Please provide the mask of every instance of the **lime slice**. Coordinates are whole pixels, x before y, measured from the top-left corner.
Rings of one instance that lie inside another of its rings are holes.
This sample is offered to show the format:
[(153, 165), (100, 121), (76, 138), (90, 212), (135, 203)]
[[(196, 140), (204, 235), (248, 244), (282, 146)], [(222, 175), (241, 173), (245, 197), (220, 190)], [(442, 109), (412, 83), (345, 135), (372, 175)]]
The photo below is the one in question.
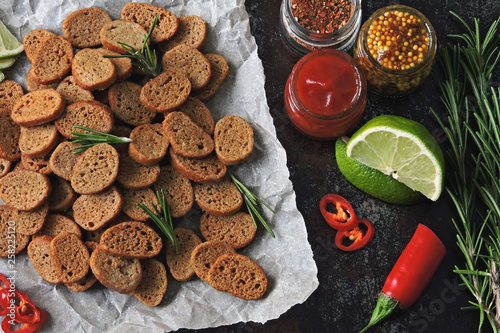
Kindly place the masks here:
[(15, 58), (9, 58), (5, 59), (1, 59), (0, 62), (0, 70), (4, 70), (12, 66), (15, 62)]
[(434, 201), (438, 199), (443, 189), (444, 173), (444, 158), (441, 149), (430, 133), (422, 124), (402, 117), (390, 115), (383, 115), (370, 120), (353, 135), (347, 144), (346, 155), (397, 180), (403, 183), (413, 190), (418, 191), (428, 198)]
[(392, 177), (377, 170), (369, 167), (346, 155), (346, 144), (341, 139), (337, 139), (335, 147), (336, 159), (339, 169), (347, 180), (362, 191), (379, 199), (394, 204), (409, 205), (418, 203), (426, 199), (421, 193), (413, 190)]
[(0, 82), (2, 82), (5, 78), (5, 76), (3, 72), (1, 70), (0, 73)]
[(19, 41), (7, 28), (0, 20), (0, 59), (10, 58), (19, 54), (24, 50), (23, 44), (19, 42)]

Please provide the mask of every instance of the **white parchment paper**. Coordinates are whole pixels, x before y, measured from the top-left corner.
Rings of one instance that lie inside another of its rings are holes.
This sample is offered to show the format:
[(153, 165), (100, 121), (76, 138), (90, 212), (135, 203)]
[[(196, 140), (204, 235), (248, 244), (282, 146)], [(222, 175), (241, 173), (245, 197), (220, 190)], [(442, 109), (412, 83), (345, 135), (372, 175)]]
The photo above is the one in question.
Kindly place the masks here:
[[(221, 54), (229, 61), (230, 74), (216, 96), (207, 104), (216, 121), (226, 115), (232, 114), (241, 116), (250, 122), (255, 132), (255, 149), (250, 159), (244, 163), (229, 169), (275, 209), (275, 214), (265, 211), (265, 216), (276, 234), (274, 240), (261, 226), (253, 243), (240, 252), (250, 257), (262, 266), (267, 275), (269, 283), (266, 295), (257, 301), (245, 301), (217, 291), (198, 279), (182, 283), (176, 281), (169, 276), (168, 289), (163, 301), (158, 307), (148, 308), (131, 295), (122, 295), (98, 285), (82, 293), (73, 293), (63, 285), (55, 286), (44, 281), (32, 266), (25, 251), (16, 257), (15, 268), (7, 267), (6, 259), (0, 259), (0, 271), (9, 275), (16, 273), (16, 284), (19, 289), (28, 293), (36, 303), (50, 312), (50, 318), (43, 328), (42, 332), (162, 332), (185, 328), (196, 329), (252, 321), (262, 323), (278, 317), (295, 304), (304, 302), (318, 286), (317, 270), (308, 241), (304, 220), (296, 207), (295, 196), (286, 164), (286, 153), (278, 140), (266, 100), (263, 67), (257, 53), (257, 46), (250, 32), (249, 21), (244, 5), (244, 0), (171, 0), (150, 2), (168, 9), (178, 16), (192, 14), (201, 16), (208, 23), (209, 31), (206, 43), (202, 51)], [(128, 1), (116, 0), (12, 0), (0, 2), (0, 18), (15, 35), (20, 39), (32, 29), (44, 28), (62, 36), (62, 23), (65, 17), (74, 10), (92, 6), (104, 9), (115, 19), (119, 19), (121, 9)], [(24, 55), (19, 57), (14, 67), (5, 72), (7, 78), (16, 80), (26, 88), (25, 76), (30, 66)], [(195, 208), (187, 216), (175, 222), (177, 226), (191, 227), (199, 233), (200, 210)]]

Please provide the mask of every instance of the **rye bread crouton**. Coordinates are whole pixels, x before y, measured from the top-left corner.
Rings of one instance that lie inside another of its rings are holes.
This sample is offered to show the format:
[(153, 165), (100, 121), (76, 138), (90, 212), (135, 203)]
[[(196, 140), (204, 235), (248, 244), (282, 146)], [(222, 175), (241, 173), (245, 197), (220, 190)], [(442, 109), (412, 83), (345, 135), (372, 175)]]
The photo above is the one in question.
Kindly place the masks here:
[(202, 128), (205, 132), (211, 136), (214, 134), (215, 123), (211, 113), (207, 106), (200, 100), (194, 97), (190, 96), (176, 111), (182, 112), (191, 118), (192, 121)]
[(236, 297), (248, 300), (254, 300), (263, 296), (267, 289), (267, 278), (263, 269), (249, 257), (240, 254), (228, 253), (220, 256), (212, 266), (207, 275), (207, 282), (218, 291), (224, 291)]
[(123, 199), (120, 193), (113, 185), (103, 191), (96, 194), (85, 194), (78, 197), (73, 204), (74, 221), (85, 230), (94, 230), (102, 228), (109, 222), (119, 215), (121, 211), (123, 203)]
[(53, 173), (51, 169), (50, 168), (49, 161), (50, 155), (47, 155), (39, 157), (32, 158), (22, 154), (21, 159), (22, 165), (24, 170), (28, 170), (43, 174), (43, 175), (48, 176), (52, 174)]
[(173, 167), (170, 165), (165, 165), (160, 168), (160, 174), (157, 181), (154, 183), (153, 187), (155, 191), (164, 191), (170, 210), (172, 218), (178, 218), (184, 216), (192, 208), (194, 201), (194, 194), (193, 187), (189, 179), (183, 175)]
[(133, 22), (141, 25), (148, 32), (153, 23), (156, 15), (158, 15), (158, 22), (150, 37), (151, 43), (158, 43), (170, 39), (177, 32), (179, 24), (176, 16), (169, 11), (161, 7), (144, 3), (129, 3), (122, 8), (121, 15), (121, 20)]
[(40, 276), (45, 280), (50, 283), (55, 284), (60, 284), (61, 280), (56, 274), (54, 266), (50, 252), (50, 246), (51, 242), (54, 237), (50, 236), (40, 236), (35, 238), (29, 243), (28, 248), (28, 255), (32, 264)]
[(10, 161), (2, 158), (0, 158), (0, 178), (1, 178), (7, 174), (8, 174), (12, 167), (13, 162)]
[(67, 105), (69, 105), (79, 101), (90, 101), (94, 100), (93, 93), (89, 91), (84, 89), (77, 85), (73, 76), (69, 75), (60, 82), (56, 87), (56, 91), (60, 93)]
[(45, 222), (41, 230), (34, 235), (33, 238), (41, 236), (49, 236), (54, 237), (66, 232), (72, 233), (81, 239), (82, 235), (81, 228), (70, 218), (61, 214), (49, 213), (46, 218)]
[(198, 159), (190, 158), (186, 158), (176, 154), (173, 149), (169, 149), (169, 158), (171, 165), (175, 167), (178, 171), (190, 180), (200, 183), (205, 183), (219, 180), (223, 178), (227, 171), (227, 167), (221, 162), (219, 160), (215, 154), (211, 154), (206, 157)]
[(33, 69), (29, 69), (26, 75), (26, 85), (28, 92), (31, 92), (39, 90), (52, 89), (56, 89), (58, 85), (61, 81), (57, 80), (53, 82), (45, 84), (41, 84), (35, 81), (33, 74)]
[(169, 140), (171, 148), (175, 151), (176, 154), (189, 158), (201, 158), (210, 154), (214, 149), (214, 142), (210, 135), (205, 132), (202, 128), (192, 121), (190, 117), (181, 112), (170, 112), (165, 118), (163, 125), (164, 132)]
[(21, 126), (28, 127), (40, 125), (47, 123), (59, 118), (64, 111), (65, 105), (64, 99), (62, 97), (55, 89), (46, 89), (44, 90), (37, 90), (24, 95), (16, 102), (12, 110), (11, 116), (14, 122)]
[(59, 137), (58, 132), (54, 124), (50, 123), (31, 127), (21, 127), (21, 131), (19, 141), (19, 147), (23, 155), (32, 158), (44, 156), (48, 154), (59, 142)]
[(75, 234), (66, 232), (53, 238), (50, 245), (50, 252), (56, 275), (60, 278), (63, 283), (72, 283), (84, 278), (88, 272), (90, 255), (88, 249), (79, 238)]
[(136, 297), (144, 304), (151, 307), (156, 306), (160, 304), (166, 292), (168, 283), (166, 270), (164, 264), (157, 260), (152, 258), (150, 259), (141, 260), (142, 271), (143, 271), (141, 282), (137, 288), (131, 293)]
[[(86, 290), (93, 286), (97, 281), (97, 280), (91, 269), (89, 269), (86, 275), (81, 279), (75, 282), (71, 283), (66, 283), (66, 285), (71, 291), (76, 292), (81, 292)], [(87, 248), (89, 252), (90, 256), (92, 254), (94, 250), (100, 245), (96, 242), (87, 241), (83, 243)]]
[(193, 249), (197, 246), (202, 243), (201, 239), (197, 236), (193, 230), (184, 228), (176, 227), (174, 231), (176, 237), (179, 250), (177, 254), (172, 243), (168, 242), (166, 246), (166, 262), (173, 277), (179, 281), (189, 281), (195, 274), (190, 262)]
[(48, 200), (49, 206), (49, 210), (53, 212), (63, 212), (71, 208), (73, 204), (77, 197), (69, 182), (59, 177), (54, 177), (51, 181), (52, 186), (52, 190)]
[(150, 110), (140, 102), (140, 95), (142, 87), (136, 83), (128, 81), (122, 81), (124, 82), (117, 83), (111, 86), (108, 92), (110, 108), (116, 118), (127, 124), (134, 126), (137, 126), (151, 123), (156, 116), (156, 112)]
[(217, 122), (214, 133), (215, 151), (220, 161), (227, 165), (235, 165), (240, 163), (249, 157), (253, 150), (254, 140), (254, 133), (252, 127), (247, 121), (240, 117), (231, 115), (224, 117)]
[(121, 154), (119, 158), (119, 169), (116, 181), (124, 188), (132, 190), (137, 189), (141, 189), (146, 188), (152, 185), (157, 179), (160, 172), (160, 168), (158, 164), (152, 165), (147, 166), (139, 163), (126, 154)]
[(147, 32), (142, 26), (136, 23), (127, 21), (115, 20), (104, 25), (100, 32), (100, 39), (104, 47), (112, 51), (122, 54), (127, 54), (127, 51), (118, 43), (123, 43), (140, 50), (142, 48)]
[(165, 72), (150, 80), (142, 87), (140, 95), (140, 101), (148, 108), (157, 112), (168, 112), (174, 110), (184, 103), (189, 96), (191, 89), (191, 83), (187, 76), (181, 71), (176, 69), (166, 70)]
[(18, 211), (15, 217), (16, 227), (16, 232), (18, 232), (27, 235), (32, 235), (38, 233), (43, 227), (49, 212), (49, 207), (48, 202), (46, 202), (37, 209), (32, 211)]
[(71, 132), (79, 132), (88, 133), (88, 131), (75, 128), (72, 126), (78, 125), (103, 132), (108, 133), (112, 130), (114, 122), (113, 116), (108, 106), (96, 101), (79, 101), (67, 106), (66, 111), (60, 118), (55, 121), (56, 128), (64, 137), (69, 138), (72, 136)]
[(101, 247), (97, 247), (93, 252), (90, 258), (90, 266), (93, 273), (99, 282), (110, 289), (123, 294), (129, 294), (135, 290), (139, 284), (142, 278), (142, 270), (140, 260), (136, 258), (128, 258), (112, 255), (103, 251)]
[(257, 228), (250, 215), (250, 214), (243, 212), (238, 212), (234, 214), (226, 216), (214, 215), (207, 213), (203, 214), (200, 220), (200, 230), (203, 236), (207, 240), (216, 240), (225, 242), (235, 249), (240, 249), (251, 243), (256, 234)]
[(163, 131), (163, 124), (147, 124), (135, 127), (129, 136), (132, 141), (128, 147), (128, 153), (134, 160), (144, 165), (151, 165), (159, 163), (163, 158), (168, 150), (169, 144), (168, 139)]
[(195, 200), (203, 211), (207, 212), (214, 215), (230, 215), (236, 213), (242, 207), (243, 201), (242, 195), (234, 183), (226, 177), (216, 182), (206, 183), (202, 184), (198, 183), (194, 185)]
[(0, 83), (0, 109), (5, 108), (11, 110), (15, 103), (20, 97), (24, 95), (23, 87), (18, 83), (12, 80), (5, 80)]
[(19, 160), (21, 156), (21, 152), (19, 148), (20, 126), (13, 121), (11, 117), (11, 113), (9, 109), (5, 108), (0, 108), (0, 158), (2, 158), (10, 161), (14, 161)]
[(102, 191), (110, 186), (115, 180), (118, 173), (119, 155), (115, 148), (106, 143), (101, 143), (86, 150), (79, 159), (75, 166), (73, 175), (71, 179), (71, 184), (76, 193), (83, 194), (94, 194)]
[(194, 48), (199, 49), (203, 46), (207, 35), (207, 31), (206, 22), (200, 17), (196, 15), (188, 15), (184, 16), (181, 16), (178, 18), (179, 24), (178, 30), (174, 36), (169, 40), (165, 41), (160, 44), (160, 49), (164, 52), (169, 50), (181, 44), (185, 44)]
[(34, 29), (29, 32), (24, 36), (23, 41), (24, 50), (28, 60), (30, 63), (34, 63), (36, 53), (39, 48), (47, 39), (52, 38), (58, 36), (51, 32), (46, 29)]
[(80, 49), (97, 46), (101, 44), (100, 35), (100, 31), (104, 25), (112, 21), (112, 20), (108, 13), (100, 8), (91, 7), (77, 10), (72, 12), (64, 19), (62, 28), (64, 37), (70, 41), (73, 46)]
[[(129, 78), (132, 73), (134, 67), (130, 58), (107, 58), (111, 60), (115, 67), (116, 73), (116, 82), (120, 82), (124, 81)], [(96, 49), (104, 56), (116, 56), (120, 54), (110, 50), (103, 47)]]
[(157, 197), (154, 191), (148, 187), (144, 189), (130, 190), (122, 190), (123, 200), (123, 204), (122, 209), (124, 213), (132, 219), (136, 221), (146, 221), (150, 216), (136, 204), (143, 204), (147, 207), (152, 211), (155, 211), (154, 208), (155, 207), (159, 208), (159, 202)]
[(38, 208), (43, 204), (50, 194), (51, 186), (49, 179), (45, 176), (39, 173), (32, 171), (20, 171), (16, 172), (12, 172), (0, 179), (0, 199), (9, 206), (16, 209), (26, 211), (32, 211)]
[(106, 230), (101, 237), (100, 242), (100, 248), (107, 253), (124, 257), (141, 259), (150, 258), (158, 254), (162, 247), (162, 239), (152, 228), (141, 222), (122, 222)]
[(4, 205), (0, 205), (0, 257), (6, 258), (10, 255), (14, 254), (15, 255), (19, 253), (27, 246), (31, 236), (22, 234), (14, 230), (15, 237), (12, 240), (12, 233), (15, 228), (15, 217), (17, 213), (15, 209), (8, 207)]
[(184, 44), (181, 44), (166, 52), (162, 58), (162, 68), (165, 70), (172, 70), (174, 69), (182, 71), (188, 78), (191, 83), (191, 87), (193, 90), (197, 90), (201, 89), (207, 85), (210, 79), (211, 73), (210, 63), (200, 51), (194, 48)]
[(74, 168), (79, 159), (82, 154), (77, 154), (73, 153), (73, 149), (80, 144), (70, 142), (68, 141), (64, 141), (59, 144), (54, 150), (51, 155), (49, 161), (49, 165), (52, 171), (58, 176), (64, 179), (69, 181), (73, 175)]
[(210, 63), (211, 73), (210, 79), (207, 85), (203, 88), (192, 93), (192, 96), (198, 98), (203, 101), (207, 101), (213, 97), (227, 77), (229, 71), (229, 67), (227, 61), (223, 56), (216, 54), (205, 54), (205, 56)]
[(207, 275), (209, 270), (218, 258), (220, 256), (227, 253), (236, 253), (233, 247), (226, 243), (221, 241), (213, 240), (209, 240), (211, 241), (204, 242), (195, 247), (192, 252), (190, 262), (194, 270), (196, 275), (201, 279), (205, 281), (207, 280)]
[(34, 59), (32, 63), (33, 78), (37, 84), (47, 84), (62, 80), (70, 71), (73, 57), (74, 55), (71, 43), (61, 36), (56, 36), (46, 39), (37, 49)]
[(86, 90), (104, 90), (114, 83), (117, 77), (115, 66), (110, 58), (104, 58), (101, 52), (96, 49), (86, 48), (77, 52), (72, 61), (72, 75), (77, 85)]

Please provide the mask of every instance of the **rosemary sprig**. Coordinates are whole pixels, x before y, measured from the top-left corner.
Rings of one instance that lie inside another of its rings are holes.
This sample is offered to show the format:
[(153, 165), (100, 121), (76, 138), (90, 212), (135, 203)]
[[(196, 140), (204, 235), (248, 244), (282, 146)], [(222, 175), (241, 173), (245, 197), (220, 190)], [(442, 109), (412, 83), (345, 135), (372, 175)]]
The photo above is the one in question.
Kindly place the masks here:
[(242, 195), (246, 206), (249, 213), (256, 227), (257, 225), (257, 220), (259, 221), (273, 238), (276, 238), (274, 233), (260, 213), (261, 209), (258, 203), (260, 202), (262, 204), (274, 214), (274, 210), (265, 202), (259, 197), (249, 190), (243, 183), (238, 180), (235, 176), (228, 172), (230, 178), (236, 186)]
[(138, 206), (148, 214), (153, 221), (158, 227), (172, 243), (174, 247), (176, 253), (179, 253), (178, 243), (174, 232), (173, 221), (172, 219), (169, 205), (166, 199), (164, 191), (161, 190), (156, 192), (159, 203), (160, 209), (154, 203), (150, 203), (155, 211), (156, 212), (151, 211), (147, 206), (142, 203), (137, 203), (137, 207)]
[(129, 54), (119, 55), (105, 55), (102, 57), (109, 58), (129, 58), (132, 60), (132, 64), (140, 69), (147, 75), (153, 77), (160, 75), (163, 71), (161, 67), (161, 63), (158, 60), (155, 50), (150, 48), (149, 41), (151, 35), (155, 27), (158, 24), (159, 16), (157, 13), (147, 35), (145, 35), (145, 39), (141, 49), (139, 50), (132, 46), (125, 43), (117, 42)]
[(71, 141), (80, 144), (80, 146), (75, 147), (73, 153), (81, 153), (93, 146), (101, 143), (116, 144), (130, 143), (132, 140), (126, 137), (119, 137), (111, 134), (88, 128), (83, 126), (77, 125), (73, 125), (73, 127), (79, 129), (87, 131), (92, 133), (71, 132), (72, 136), (68, 139)]
[[(457, 243), (465, 259), (464, 268), (455, 268), (454, 272), (458, 274), (475, 300), (468, 309), (479, 310), (479, 332), (487, 320), (494, 332), (500, 331), (500, 208), (498, 204), (500, 197), (500, 89), (496, 92), (490, 88), (493, 71), (498, 67), (500, 59), (500, 40), (499, 27), (500, 17), (493, 23), (483, 39), (480, 35), (479, 20), (475, 20), (473, 30), (456, 13), (450, 12), (465, 26), (466, 32), (460, 35), (450, 35), (459, 39), (463, 44), (447, 47), (441, 50), (438, 58), (444, 77), (441, 83), (442, 101), (447, 112), (447, 121), (441, 120), (435, 111), (430, 109), (444, 131), (450, 145), (446, 157), (454, 175), (453, 179), (448, 179), (447, 190), (451, 197), (461, 222), (453, 220), (457, 233)], [(472, 91), (472, 97), (466, 97)]]

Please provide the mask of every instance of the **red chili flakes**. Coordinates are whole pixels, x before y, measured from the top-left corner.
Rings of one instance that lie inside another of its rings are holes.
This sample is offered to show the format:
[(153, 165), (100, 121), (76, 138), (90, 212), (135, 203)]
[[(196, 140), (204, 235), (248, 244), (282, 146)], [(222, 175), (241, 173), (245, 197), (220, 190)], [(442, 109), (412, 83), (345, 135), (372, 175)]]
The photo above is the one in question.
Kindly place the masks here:
[(331, 33), (339, 29), (349, 22), (352, 14), (350, 0), (331, 0), (327, 1), (315, 0), (292, 0), (291, 4), (292, 8), (292, 11), (296, 21), (303, 27), (308, 30), (315, 33)]

